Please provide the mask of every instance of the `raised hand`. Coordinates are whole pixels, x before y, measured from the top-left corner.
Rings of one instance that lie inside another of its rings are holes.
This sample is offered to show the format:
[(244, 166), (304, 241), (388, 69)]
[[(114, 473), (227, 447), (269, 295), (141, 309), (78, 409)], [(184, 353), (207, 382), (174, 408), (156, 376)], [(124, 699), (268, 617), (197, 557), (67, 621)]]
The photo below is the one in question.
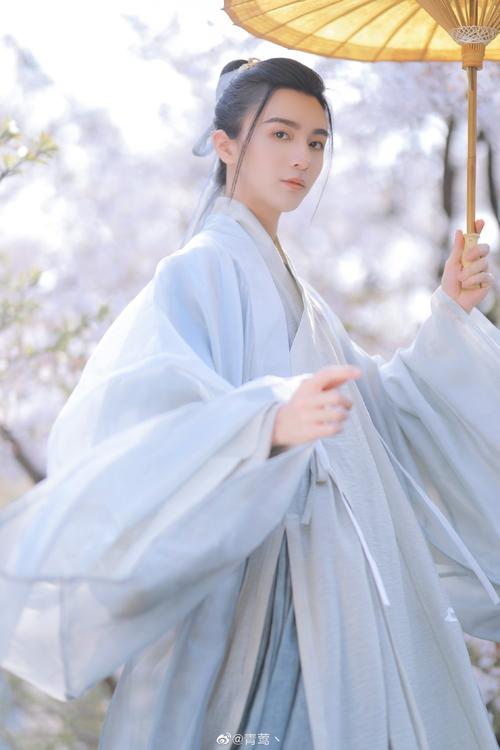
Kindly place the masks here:
[(329, 437), (339, 432), (352, 406), (352, 401), (339, 391), (340, 386), (348, 380), (358, 378), (361, 374), (361, 369), (351, 366), (332, 365), (320, 369), (312, 376), (303, 380), (289, 401), (277, 411), (272, 438), (272, 446), (293, 445), (308, 442), (324, 437)]
[[(446, 262), (440, 285), (445, 293), (457, 302), (466, 312), (470, 312), (473, 308), (483, 300), (494, 281), (494, 276), (488, 271), (488, 254), (491, 248), (486, 244), (478, 244), (468, 250), (466, 256), (467, 260), (472, 261), (470, 265), (463, 267), (462, 262), (462, 257), (464, 246), (464, 236), (461, 230), (456, 230), (455, 241), (450, 254)], [(484, 226), (484, 221), (480, 219), (475, 222), (476, 233), (480, 233)], [(482, 284), (478, 288), (476, 284)]]

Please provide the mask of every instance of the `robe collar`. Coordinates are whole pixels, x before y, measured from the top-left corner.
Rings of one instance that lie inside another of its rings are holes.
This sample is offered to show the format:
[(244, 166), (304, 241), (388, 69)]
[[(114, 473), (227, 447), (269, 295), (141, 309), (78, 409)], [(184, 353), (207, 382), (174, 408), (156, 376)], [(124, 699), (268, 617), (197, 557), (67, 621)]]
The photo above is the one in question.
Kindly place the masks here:
[(234, 198), (230, 200), (228, 196), (222, 195), (215, 199), (212, 209), (212, 213), (220, 213), (231, 216), (253, 239), (258, 249), (269, 268), (273, 277), (279, 279), (283, 285), (293, 293), (292, 287), (296, 284), (299, 291), (303, 294), (302, 286), (291, 261), (277, 239), (284, 257), (280, 253), (277, 246), (268, 232), (253, 212), (244, 204)]

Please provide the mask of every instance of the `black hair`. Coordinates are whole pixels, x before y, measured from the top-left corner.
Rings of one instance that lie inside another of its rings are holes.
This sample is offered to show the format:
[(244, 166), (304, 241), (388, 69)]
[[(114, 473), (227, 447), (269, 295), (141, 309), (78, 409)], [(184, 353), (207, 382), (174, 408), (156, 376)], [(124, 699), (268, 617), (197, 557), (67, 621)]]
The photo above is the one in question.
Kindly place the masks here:
[[(230, 194), (232, 199), (243, 158), (255, 127), (256, 121), (273, 92), (283, 88), (295, 90), (315, 97), (327, 114), (331, 135), (333, 131), (332, 116), (328, 102), (325, 97), (325, 84), (320, 75), (307, 66), (291, 58), (271, 58), (266, 60), (260, 60), (249, 67), (240, 71), (231, 81), (220, 97), (215, 107), (214, 130), (221, 129), (232, 139), (237, 138), (241, 131), (243, 120), (247, 112), (257, 104), (257, 109), (241, 151), (236, 168)], [(226, 164), (219, 158), (215, 177), (216, 183), (220, 186), (224, 186), (227, 178)], [(227, 63), (221, 71), (220, 76), (237, 68), (250, 61), (239, 59)], [(330, 158), (333, 150), (330, 146)]]

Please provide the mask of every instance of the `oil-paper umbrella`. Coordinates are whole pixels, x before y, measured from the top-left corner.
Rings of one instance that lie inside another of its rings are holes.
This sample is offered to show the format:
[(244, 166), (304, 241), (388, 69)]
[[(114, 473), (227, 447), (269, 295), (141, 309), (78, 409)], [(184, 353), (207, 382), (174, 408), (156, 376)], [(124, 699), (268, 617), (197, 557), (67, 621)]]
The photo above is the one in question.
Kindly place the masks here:
[(256, 36), (286, 47), (309, 52), (319, 55), (372, 62), (381, 61), (446, 61), (461, 60), (468, 77), (468, 147), (467, 170), (467, 228), (464, 251), (478, 242), (475, 224), (477, 69), (482, 69), (483, 59), (500, 61), (500, 37), (496, 39), (500, 31), (500, 0), (224, 0), (224, 9), (234, 23)]

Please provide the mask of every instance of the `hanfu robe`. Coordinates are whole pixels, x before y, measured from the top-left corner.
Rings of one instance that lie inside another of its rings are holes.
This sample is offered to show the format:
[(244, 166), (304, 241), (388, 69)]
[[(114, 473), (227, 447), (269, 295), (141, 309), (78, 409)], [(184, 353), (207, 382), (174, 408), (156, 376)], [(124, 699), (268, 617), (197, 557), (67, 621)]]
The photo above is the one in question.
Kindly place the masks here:
[[(49, 434), (47, 478), (0, 514), (0, 583), (9, 608), (0, 615), (0, 664), (59, 699), (75, 698), (119, 666), (124, 665), (102, 732), (101, 750), (206, 750), (225, 744), (267, 744), (274, 747), (355, 750), (495, 750), (497, 745), (470, 663), (462, 632), (500, 641), (500, 367), (500, 334), (476, 308), (469, 315), (438, 287), (432, 298), (432, 311), (409, 348), (398, 350), (389, 362), (368, 355), (352, 342), (323, 298), (283, 260), (269, 235), (248, 208), (221, 195), (198, 235), (158, 264), (153, 278), (116, 319), (96, 348)], [(303, 380), (322, 366), (347, 362), (361, 367), (363, 376), (341, 387), (354, 403), (341, 434), (274, 451), (270, 444), (275, 415)]]

